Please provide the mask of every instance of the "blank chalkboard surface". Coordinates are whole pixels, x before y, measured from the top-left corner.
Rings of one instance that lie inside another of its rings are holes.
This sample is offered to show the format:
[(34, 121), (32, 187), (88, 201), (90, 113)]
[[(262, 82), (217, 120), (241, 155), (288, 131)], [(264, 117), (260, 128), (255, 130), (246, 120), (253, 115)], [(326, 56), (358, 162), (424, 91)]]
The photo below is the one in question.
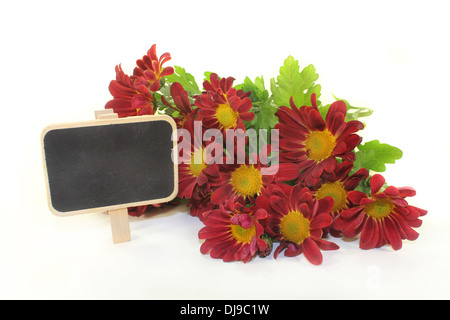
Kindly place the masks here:
[(172, 152), (176, 150), (176, 139), (171, 139), (176, 130), (176, 126), (172, 118), (167, 116), (140, 116), (117, 119), (97, 120), (77, 123), (53, 125), (46, 128), (42, 135), (42, 145), (50, 211), (58, 215), (69, 215), (99, 210), (108, 210), (169, 201), (175, 197), (178, 189), (177, 166), (172, 159)]

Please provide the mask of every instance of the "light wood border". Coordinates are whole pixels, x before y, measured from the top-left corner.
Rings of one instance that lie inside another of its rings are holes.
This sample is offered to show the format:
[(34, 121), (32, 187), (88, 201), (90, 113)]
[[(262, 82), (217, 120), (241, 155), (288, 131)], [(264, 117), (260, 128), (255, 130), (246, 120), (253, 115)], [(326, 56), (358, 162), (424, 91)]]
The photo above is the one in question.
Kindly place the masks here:
[[(137, 116), (115, 119), (99, 117), (99, 119), (76, 122), (53, 124), (46, 127), (41, 134), (41, 148), (45, 177), (45, 181), (47, 196), (47, 201), (50, 211), (57, 216), (69, 216), (91, 212), (110, 211), (125, 208), (167, 202), (175, 198), (178, 193), (178, 166), (177, 161), (178, 157), (177, 140), (177, 129), (176, 124), (172, 117), (165, 115), (147, 115), (145, 116)], [(172, 194), (166, 198), (156, 199), (145, 201), (129, 203), (95, 208), (64, 212), (60, 212), (53, 207), (51, 199), (47, 168), (45, 156), (44, 141), (45, 135), (49, 132), (53, 130), (72, 128), (108, 125), (142, 122), (147, 122), (150, 121), (166, 121), (172, 126), (172, 159), (174, 166), (174, 190)]]
[(127, 208), (123, 208), (115, 210), (107, 210), (110, 217), (111, 228), (113, 241), (114, 244), (125, 242), (131, 240), (131, 236), (129, 223), (128, 218), (128, 212)]

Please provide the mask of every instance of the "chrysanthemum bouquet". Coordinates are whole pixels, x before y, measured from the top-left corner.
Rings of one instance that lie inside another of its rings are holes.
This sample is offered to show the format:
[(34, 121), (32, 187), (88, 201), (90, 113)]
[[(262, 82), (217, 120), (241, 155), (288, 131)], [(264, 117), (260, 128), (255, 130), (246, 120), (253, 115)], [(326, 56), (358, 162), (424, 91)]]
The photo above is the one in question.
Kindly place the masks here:
[[(321, 86), (316, 83), (318, 76), (312, 64), (300, 71), (299, 62), (290, 56), (285, 60), (278, 76), (270, 80), (270, 91), (266, 89), (263, 77), (258, 77), (253, 81), (247, 77), (241, 84), (235, 84), (232, 77), (221, 77), (215, 73), (207, 72), (201, 89), (192, 75), (181, 67), (162, 67), (171, 58), (168, 52), (158, 57), (154, 44), (145, 56), (138, 60), (132, 75), (125, 74), (120, 65), (116, 66), (116, 79), (110, 82), (109, 90), (113, 97), (104, 107), (113, 109), (120, 117), (141, 115), (166, 114), (172, 116), (178, 126), (179, 150), (179, 190), (177, 201), (185, 202), (191, 215), (199, 218), (205, 225), (197, 234), (204, 241), (199, 249), (203, 253), (224, 261), (250, 261), (256, 256), (267, 257), (275, 246), (274, 257), (282, 253), (290, 257), (303, 254), (312, 264), (322, 264), (322, 250), (335, 250), (339, 248), (330, 237), (359, 237), (359, 248), (368, 249), (389, 245), (395, 250), (402, 248), (402, 240), (416, 240), (419, 234), (413, 229), (421, 225), (420, 217), (425, 215), (427, 211), (408, 204), (406, 198), (415, 196), (415, 190), (409, 187), (388, 186), (380, 173), (386, 170), (385, 164), (391, 164), (402, 157), (402, 150), (376, 140), (364, 142), (358, 133), (365, 128), (359, 118), (371, 115), (372, 110), (353, 106), (343, 99), (338, 99), (330, 104), (320, 102)], [(150, 206), (129, 208), (129, 215), (139, 216), (148, 211)]]

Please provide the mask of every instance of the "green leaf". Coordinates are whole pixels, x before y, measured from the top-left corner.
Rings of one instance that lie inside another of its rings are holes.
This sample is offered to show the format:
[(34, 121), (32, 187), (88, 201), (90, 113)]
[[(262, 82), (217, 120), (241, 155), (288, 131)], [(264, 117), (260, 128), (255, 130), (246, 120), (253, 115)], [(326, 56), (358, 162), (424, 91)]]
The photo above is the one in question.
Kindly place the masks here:
[(275, 114), (278, 109), (272, 102), (272, 98), (269, 95), (269, 91), (265, 89), (264, 77), (256, 77), (254, 82), (248, 77), (245, 78), (243, 83), (234, 87), (237, 89), (241, 89), (245, 92), (251, 92), (250, 98), (252, 101), (252, 107), (251, 112), (255, 113), (255, 118), (251, 121), (246, 123), (246, 129), (252, 128), (256, 130), (259, 135), (259, 129), (263, 129), (267, 130), (267, 135), (270, 139), (270, 131), (274, 128), (276, 123), (278, 123), (278, 118)]
[(353, 168), (351, 172), (351, 174), (355, 173), (357, 171), (362, 168), (366, 168), (367, 170), (371, 170), (371, 169), (376, 163), (375, 155), (375, 151), (374, 150), (370, 150), (368, 151), (359, 151), (355, 153), (355, 160), (353, 164)]
[(360, 183), (354, 190), (360, 191), (365, 193), (369, 196), (371, 195), (371, 191), (370, 178), (366, 179), (362, 179)]
[(295, 104), (299, 107), (305, 105), (311, 105), (310, 100), (312, 93), (316, 93), (317, 99), (320, 97), (320, 92), (321, 88), (320, 85), (315, 85), (315, 82), (319, 77), (314, 66), (313, 65), (309, 65), (300, 72), (300, 67), (298, 61), (291, 56), (289, 56), (284, 62), (283, 66), (280, 69), (280, 73), (276, 80), (272, 77), (271, 82), (271, 91), (273, 95), (273, 101), (278, 106), (289, 106), (289, 101), (292, 95)]
[(278, 122), (278, 118), (275, 114), (277, 110), (277, 107), (271, 104), (270, 100), (268, 100), (259, 104), (259, 110), (254, 110), (255, 118), (250, 122), (250, 126), (256, 130), (265, 129), (269, 131), (275, 127)]
[(377, 140), (373, 140), (363, 144), (358, 145), (358, 152), (356, 152), (356, 158), (353, 170), (356, 171), (360, 168), (364, 167), (366, 169), (378, 172), (384, 172), (386, 168), (385, 164), (393, 164), (403, 156), (403, 153), (400, 149), (385, 143), (381, 143)]
[(245, 92), (251, 92), (250, 99), (254, 102), (265, 102), (269, 97), (269, 92), (265, 88), (264, 80), (262, 76), (261, 77), (257, 77), (254, 82), (248, 77), (245, 78), (243, 83), (234, 87), (237, 89), (241, 89)]
[(202, 92), (200, 90), (193, 75), (189, 73), (187, 73), (185, 69), (181, 67), (177, 66), (174, 66), (175, 71), (174, 74), (165, 77), (169, 83), (179, 82), (183, 87), (183, 88), (191, 94), (198, 94)]

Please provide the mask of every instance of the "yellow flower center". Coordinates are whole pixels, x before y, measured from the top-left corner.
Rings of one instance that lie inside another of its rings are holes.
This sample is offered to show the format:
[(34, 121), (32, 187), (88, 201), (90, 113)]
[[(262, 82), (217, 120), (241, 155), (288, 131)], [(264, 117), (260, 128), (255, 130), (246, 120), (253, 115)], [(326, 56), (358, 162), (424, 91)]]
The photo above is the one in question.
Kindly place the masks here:
[(347, 191), (346, 191), (343, 183), (339, 181), (331, 182), (322, 184), (322, 185), (318, 190), (316, 194), (316, 198), (320, 200), (328, 196), (332, 197), (334, 200), (334, 205), (332, 211), (336, 211), (347, 207)]
[(366, 214), (376, 219), (384, 218), (385, 217), (389, 216), (392, 211), (394, 207), (394, 205), (390, 200), (385, 198), (381, 198), (376, 200), (370, 204), (366, 205), (365, 210)]
[(308, 155), (310, 159), (314, 160), (318, 162), (326, 159), (331, 156), (332, 152), (336, 145), (336, 140), (333, 134), (326, 130), (323, 131), (311, 131), (306, 137), (305, 146), (309, 153)]
[[(207, 166), (204, 161), (203, 154), (204, 149), (196, 149), (191, 155), (191, 159), (189, 167), (190, 172), (193, 176), (197, 177), (201, 174), (202, 170), (206, 168)], [(200, 159), (202, 160), (199, 164), (198, 160)]]
[(250, 243), (252, 239), (256, 234), (256, 230), (254, 225), (247, 229), (244, 228), (239, 225), (231, 225), (231, 233), (233, 237), (237, 242), (242, 243)]
[(253, 196), (259, 194), (263, 185), (262, 181), (262, 177), (260, 171), (253, 166), (241, 165), (231, 174), (231, 178), (230, 182), (234, 190), (237, 194), (245, 197), (248, 196), (248, 197)]
[(224, 104), (219, 104), (219, 105), (216, 111), (216, 117), (221, 126), (225, 129), (236, 127), (237, 123), (237, 121), (238, 113), (234, 111), (228, 103)]
[(281, 219), (280, 226), (280, 231), (284, 238), (289, 241), (299, 244), (304, 240), (310, 236), (310, 221), (304, 217), (302, 213), (298, 211), (291, 211)]

